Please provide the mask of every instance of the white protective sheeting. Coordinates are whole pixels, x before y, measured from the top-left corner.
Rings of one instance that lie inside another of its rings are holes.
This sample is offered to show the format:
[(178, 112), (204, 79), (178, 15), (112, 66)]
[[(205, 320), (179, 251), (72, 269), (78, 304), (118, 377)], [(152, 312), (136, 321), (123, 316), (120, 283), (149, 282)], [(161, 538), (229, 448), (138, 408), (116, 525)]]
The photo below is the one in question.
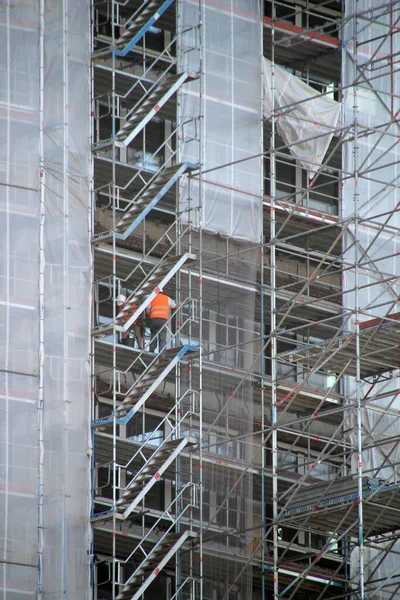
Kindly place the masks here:
[(39, 129), (39, 99), (38, 86), (39, 48), (38, 3), (0, 2), (0, 332), (0, 597), (12, 600), (37, 598), (38, 568), (38, 424), (37, 415), (39, 356), (39, 299), (38, 286), (39, 264), (39, 153), (38, 149)]
[(274, 94), (274, 107), (278, 132), (289, 149), (291, 153), (309, 173), (310, 179), (319, 170), (337, 126), (340, 114), (341, 104), (324, 95), (318, 95), (317, 91), (299, 78), (276, 65), (274, 67), (274, 81), (272, 81), (272, 63), (264, 57), (263, 66), (264, 104), (263, 109), (265, 119), (270, 119), (272, 115), (272, 83), (275, 87)]
[[(5, 0), (0, 3), (0, 415), (0, 597), (9, 600), (31, 599), (58, 600), (69, 598), (89, 598), (90, 566), (90, 479), (89, 446), (90, 376), (89, 368), (91, 264), (88, 224), (90, 148), (89, 125), (89, 37), (90, 25), (89, 0)], [(40, 64), (44, 65), (44, 154), (40, 156)], [(39, 465), (43, 460), (43, 522), (39, 510)], [(41, 267), (44, 271), (44, 314), (40, 309), (41, 299), (39, 283)], [(39, 353), (39, 335), (41, 316), (44, 330), (43, 357)], [(43, 404), (39, 386), (40, 369), (43, 373)], [(42, 237), (45, 263), (40, 261), (40, 241)], [(39, 446), (39, 429), (43, 434), (43, 453)], [(41, 196), (46, 217), (41, 219)], [(39, 14), (41, 7), (44, 12), (43, 29)], [(46, 186), (42, 196), (40, 182), (46, 180)], [(43, 555), (38, 542), (43, 533)], [(44, 178), (40, 171), (42, 157)], [(43, 429), (39, 417), (43, 413)]]
[(91, 254), (89, 229), (90, 119), (89, 67), (90, 61), (90, 0), (46, 0), (44, 16), (44, 165), (46, 186), (44, 236), (45, 240), (44, 303), (44, 483), (43, 517), (44, 521), (43, 600), (70, 598), (88, 599), (90, 592), (90, 462), (89, 458), (90, 358)]
[[(360, 265), (357, 273), (354, 269), (345, 269), (343, 277), (343, 306), (353, 311), (357, 295), (362, 321), (399, 312), (400, 289), (398, 275), (400, 271), (399, 240), (400, 214), (396, 209), (400, 203), (399, 182), (400, 176), (398, 138), (400, 132), (397, 115), (400, 105), (400, 82), (394, 71), (393, 57), (397, 56), (400, 48), (400, 34), (397, 28), (391, 29), (395, 18), (389, 1), (361, 0), (356, 3), (346, 3), (346, 24), (344, 30), (344, 125), (357, 121), (358, 125), (356, 148), (352, 137), (345, 143), (343, 155), (345, 177), (342, 190), (343, 217), (351, 220), (356, 214), (360, 223), (357, 228), (351, 223), (344, 237), (344, 259)], [(369, 447), (362, 452), (363, 471), (388, 482), (399, 481), (400, 446), (398, 442), (400, 401), (398, 371), (390, 380), (374, 383), (374, 393), (382, 396), (362, 409), (362, 444)], [(379, 600), (400, 598), (396, 576), (391, 582), (389, 578), (398, 571), (400, 544), (382, 539), (374, 543), (374, 548), (364, 547), (364, 583), (369, 586), (368, 595)], [(359, 553), (357, 547), (351, 555), (351, 576), (357, 584), (359, 576)], [(355, 398), (357, 386), (353, 378), (346, 380), (347, 396)], [(371, 392), (370, 383), (361, 382), (360, 398)], [(354, 428), (351, 441), (356, 445), (357, 433)], [(353, 473), (357, 470), (356, 458), (354, 454)], [(351, 326), (355, 329), (354, 314), (350, 320)], [(358, 178), (356, 182), (353, 173), (358, 171)], [(357, 46), (353, 45), (356, 31)], [(358, 18), (351, 18), (357, 10)]]
[[(232, 381), (221, 375), (228, 365), (234, 369), (254, 366), (254, 343), (248, 340), (243, 345), (241, 311), (245, 314), (250, 331), (254, 329), (256, 268), (259, 260), (259, 244), (262, 238), (262, 130), (260, 69), (261, 65), (261, 23), (258, 0), (235, 0), (215, 3), (211, 0), (180, 0), (177, 4), (179, 25), (186, 29), (182, 42), (182, 68), (196, 73), (203, 66), (202, 81), (197, 80), (182, 89), (179, 100), (181, 123), (196, 117), (196, 127), (183, 128), (185, 143), (181, 159), (201, 163), (205, 172), (201, 187), (198, 178), (190, 182), (189, 194), (185, 180), (180, 186), (181, 210), (185, 210), (190, 195), (192, 209), (197, 209), (201, 203), (202, 234), (201, 245), (196, 232), (191, 237), (192, 248), (201, 248), (204, 273), (209, 272), (210, 278), (205, 276), (197, 293), (202, 296), (203, 347), (207, 360), (213, 360), (213, 372), (202, 385), (202, 440), (220, 440), (222, 431), (234, 432), (241, 441), (210, 448), (209, 452), (228, 456), (227, 460), (249, 464), (252, 457), (252, 449), (248, 443), (254, 430), (253, 420), (254, 388), (249, 381), (243, 381), (236, 393), (232, 395)], [(226, 556), (237, 557), (251, 554), (256, 537), (253, 527), (253, 476), (249, 473), (226, 468), (222, 474), (217, 461), (211, 460), (202, 467), (203, 480), (216, 483), (204, 486), (202, 496), (203, 502), (204, 558), (202, 563), (205, 598), (239, 597), (248, 600), (253, 598), (251, 561), (245, 566), (243, 560), (226, 560)], [(232, 277), (249, 283), (240, 289), (217, 282), (221, 272), (226, 279)], [(188, 29), (202, 20), (202, 56), (191, 48), (196, 47), (197, 28)], [(183, 564), (181, 572), (183, 577), (195, 571), (199, 563), (196, 556), (192, 564)], [(196, 277), (193, 273), (190, 293), (196, 297)], [(214, 536), (211, 532), (218, 526), (222, 534)], [(192, 327), (188, 335), (197, 335)], [(198, 213), (193, 211), (190, 217), (195, 218)], [(197, 136), (201, 130), (200, 144)]]
[[(260, 82), (261, 43), (259, 9), (257, 0), (237, 0), (233, 2), (216, 6), (211, 2), (204, 2), (203, 41), (203, 93), (202, 108), (204, 117), (190, 130), (186, 128), (186, 136), (194, 138), (198, 135), (198, 128), (202, 126), (203, 151), (200, 159), (198, 144), (186, 144), (182, 158), (197, 163), (202, 160), (205, 173), (201, 200), (203, 225), (207, 230), (257, 243), (261, 242), (262, 228), (262, 162), (260, 158), (262, 147), (261, 87)], [(181, 119), (185, 121), (198, 114), (200, 83), (198, 79), (190, 85), (186, 85), (180, 93)], [(188, 51), (197, 44), (197, 31), (193, 29), (185, 33), (182, 42), (184, 51), (181, 69), (197, 73), (200, 65), (198, 52)], [(183, 2), (182, 26), (190, 27), (197, 17), (199, 2)], [(191, 189), (192, 206), (199, 206), (199, 190), (194, 184)], [(186, 190), (181, 189), (181, 209), (186, 207)]]

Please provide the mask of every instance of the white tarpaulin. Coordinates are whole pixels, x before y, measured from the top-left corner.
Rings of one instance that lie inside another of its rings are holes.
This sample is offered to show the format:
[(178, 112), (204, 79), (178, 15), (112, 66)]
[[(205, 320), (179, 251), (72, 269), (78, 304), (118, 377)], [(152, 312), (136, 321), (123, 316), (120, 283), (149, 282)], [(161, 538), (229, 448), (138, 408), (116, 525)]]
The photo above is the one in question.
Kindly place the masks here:
[[(274, 99), (277, 129), (284, 142), (289, 148), (292, 154), (310, 174), (311, 178), (319, 170), (337, 125), (340, 112), (340, 104), (326, 96), (317, 96), (318, 92), (299, 78), (275, 64), (274, 69), (274, 84), (275, 88)], [(272, 96), (271, 81), (272, 77), (271, 62), (264, 57), (263, 79), (264, 95), (264, 118), (269, 119), (272, 114)]]
[[(183, 35), (181, 71), (194, 72), (204, 68), (203, 89), (199, 89), (200, 79), (184, 85), (179, 94), (180, 121), (190, 123), (199, 112), (198, 103), (202, 97), (201, 120), (204, 157), (200, 159), (200, 147), (196, 141), (198, 137), (198, 122), (184, 126), (185, 139), (181, 159), (197, 163), (201, 160), (205, 175), (200, 189), (195, 179), (191, 181), (190, 196), (192, 210), (201, 205), (202, 226), (208, 231), (260, 244), (262, 237), (262, 164), (259, 157), (262, 151), (260, 59), (261, 51), (261, 39), (259, 33), (259, 0), (238, 0), (226, 3), (205, 2), (203, 6), (203, 56), (195, 51), (197, 34), (191, 25), (198, 14), (199, 0), (186, 0), (181, 2)], [(183, 221), (187, 218), (187, 205), (188, 191), (185, 187), (186, 182), (183, 177), (180, 188), (180, 209)]]

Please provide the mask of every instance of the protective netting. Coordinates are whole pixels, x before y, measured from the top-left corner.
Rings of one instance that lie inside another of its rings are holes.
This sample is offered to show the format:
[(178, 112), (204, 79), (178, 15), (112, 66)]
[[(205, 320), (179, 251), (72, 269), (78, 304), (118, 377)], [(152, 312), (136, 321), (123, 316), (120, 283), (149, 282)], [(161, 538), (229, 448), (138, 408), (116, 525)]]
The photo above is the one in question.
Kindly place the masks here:
[[(358, 302), (360, 324), (379, 317), (392, 318), (398, 311), (399, 284), (398, 275), (400, 266), (398, 233), (400, 222), (397, 207), (400, 199), (398, 191), (399, 174), (397, 141), (399, 129), (396, 117), (399, 107), (399, 79), (393, 75), (393, 57), (398, 53), (400, 37), (395, 25), (399, 17), (398, 3), (363, 0), (357, 3), (357, 14), (353, 3), (346, 3), (346, 25), (344, 29), (344, 107), (345, 123), (357, 122), (356, 136), (344, 145), (343, 213), (346, 219), (358, 216), (357, 226), (351, 223), (344, 241), (344, 258), (359, 268), (344, 271), (344, 305), (352, 311)], [(398, 481), (399, 446), (392, 438), (397, 435), (399, 426), (398, 413), (399, 408), (397, 371), (392, 371), (392, 376), (388, 380), (384, 373), (373, 385), (373, 393), (370, 382), (359, 382), (360, 396), (368, 407), (362, 410), (362, 444), (369, 447), (361, 452), (364, 475), (379, 478), (382, 483)], [(396, 581), (382, 583), (396, 571), (398, 547), (390, 541), (373, 544), (367, 540), (364, 554), (365, 584), (377, 589), (373, 598), (399, 597)], [(352, 556), (352, 576), (356, 583), (359, 573), (359, 554), (355, 551)], [(354, 378), (346, 381), (347, 393), (350, 399), (356, 398), (356, 384)], [(379, 363), (379, 356), (372, 335), (369, 348)], [(355, 331), (354, 314), (347, 323), (349, 330)], [(356, 441), (356, 429), (351, 441)], [(356, 470), (356, 459), (352, 467)]]
[[(256, 242), (260, 240), (262, 230), (260, 216), (261, 166), (259, 154), (261, 146), (261, 92), (260, 75), (261, 45), (259, 8), (256, 0), (237, 0), (233, 4), (203, 5), (202, 41), (193, 30), (183, 36), (183, 52), (201, 43), (204, 73), (202, 83), (198, 80), (187, 86), (181, 94), (181, 118), (191, 117), (195, 114), (202, 85), (204, 119), (199, 120), (204, 142), (202, 213), (203, 225), (207, 230)], [(180, 1), (182, 27), (188, 27), (198, 20), (198, 1)], [(182, 53), (182, 68), (197, 73), (200, 65), (198, 52)], [(194, 145), (183, 152), (186, 159), (199, 162)], [(197, 206), (198, 192), (194, 181), (191, 191), (193, 206)]]
[[(1, 339), (1, 385), (2, 409), (0, 419), (0, 497), (1, 547), (0, 588), (2, 597), (12, 600), (38, 597), (38, 584), (42, 584), (43, 598), (87, 598), (89, 593), (89, 459), (88, 455), (90, 300), (91, 265), (88, 221), (90, 148), (89, 123), (89, 2), (78, 0), (40, 2), (7, 0), (0, 5), (0, 171), (1, 249), (0, 302), (2, 314)], [(44, 130), (42, 174), (40, 170), (41, 149), (39, 129), (42, 121)], [(40, 318), (43, 320), (42, 359), (39, 354)], [(43, 512), (38, 510), (39, 488), (43, 484)], [(39, 376), (41, 367), (43, 375), (43, 405), (39, 391)], [(39, 272), (44, 271), (43, 289), (39, 287)], [(40, 91), (40, 74), (42, 65), (44, 90)], [(40, 239), (43, 243), (42, 261), (39, 252)], [(43, 449), (39, 449), (38, 438), (43, 437)], [(43, 407), (43, 423), (38, 417)], [(43, 110), (43, 122), (40, 117), (41, 101)]]

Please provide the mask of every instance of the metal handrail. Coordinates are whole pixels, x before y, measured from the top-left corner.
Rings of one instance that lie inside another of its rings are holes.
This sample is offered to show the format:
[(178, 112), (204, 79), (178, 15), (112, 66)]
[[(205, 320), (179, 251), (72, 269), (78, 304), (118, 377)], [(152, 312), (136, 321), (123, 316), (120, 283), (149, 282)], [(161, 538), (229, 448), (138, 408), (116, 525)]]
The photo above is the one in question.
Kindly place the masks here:
[[(166, 69), (162, 72), (158, 78), (154, 80), (147, 90), (143, 84), (144, 74), (140, 76), (136, 82), (123, 94), (116, 94), (115, 98), (117, 102), (117, 115), (120, 116), (120, 106), (121, 100), (125, 100), (136, 88), (136, 87), (141, 86), (145, 91), (145, 93), (123, 117), (127, 121), (131, 115), (135, 113), (137, 109), (144, 100), (148, 96), (155, 90), (164, 77), (166, 77), (172, 69), (177, 63), (176, 61), (168, 65)], [(153, 64), (154, 65), (159, 59), (161, 55), (160, 55)], [(147, 69), (146, 73), (149, 71)]]
[[(173, 506), (178, 503), (186, 490), (191, 487), (194, 487), (195, 483), (189, 482), (184, 485), (180, 491), (175, 497), (149, 530), (147, 533), (136, 546), (125, 560), (118, 560), (119, 564), (124, 564), (128, 563), (139, 549), (143, 552), (145, 559), (158, 547), (178, 521), (190, 508), (196, 508), (195, 504), (189, 503), (179, 512), (179, 516), (173, 518), (170, 513)], [(157, 542), (157, 543), (153, 545), (150, 552), (147, 554), (142, 546), (142, 544), (146, 542), (151, 543), (147, 538), (156, 530), (157, 530), (160, 522), (165, 521), (166, 517), (171, 520), (171, 524), (169, 527)], [(131, 576), (132, 577), (140, 567), (142, 563), (140, 563)]]
[[(125, 370), (118, 371), (121, 375), (125, 376), (129, 374), (137, 363), (140, 362), (146, 367), (146, 371), (140, 376), (123, 396), (124, 398), (132, 391), (133, 387), (143, 377), (145, 373), (158, 359), (160, 355), (158, 353), (154, 358), (147, 366), (143, 359), (143, 353), (147, 354), (147, 350), (143, 349), (140, 352)], [(194, 311), (192, 310), (190, 315), (184, 320), (170, 339), (171, 344), (181, 332), (182, 330), (188, 323), (197, 321), (194, 315)], [(178, 305), (175, 310), (175, 314), (187, 304), (193, 304), (197, 301), (188, 296), (187, 298)], [(170, 317), (160, 330), (161, 330), (171, 324), (172, 319), (174, 315)], [(113, 368), (106, 368), (98, 373), (101, 374), (109, 373)], [(154, 336), (150, 341), (150, 342), (154, 340)]]
[[(162, 143), (157, 149), (149, 158), (146, 162), (139, 170), (124, 186), (116, 186), (117, 190), (125, 190), (134, 182), (136, 178), (141, 176), (142, 171), (149, 172), (146, 168), (154, 159), (157, 155), (170, 141), (176, 134), (176, 132), (189, 123), (198, 120), (195, 118), (191, 118), (177, 126), (172, 132)], [(178, 152), (182, 144), (186, 142), (183, 139), (181, 143), (172, 153), (168, 160), (174, 157)], [(164, 169), (161, 166), (154, 174), (152, 178), (146, 183), (146, 185), (150, 184), (155, 177)], [(134, 202), (141, 193), (140, 191), (131, 202)]]
[[(124, 214), (128, 212), (141, 196), (145, 188), (149, 186), (170, 166), (176, 165), (176, 161), (174, 160), (188, 140), (183, 138), (176, 148), (172, 150), (170, 144), (178, 129), (182, 129), (186, 125), (192, 122), (196, 122), (197, 118), (191, 118), (176, 127), (168, 137), (131, 178), (124, 186), (116, 186), (116, 193), (114, 197), (115, 207), (116, 211)], [(143, 178), (143, 173), (149, 173), (148, 166), (164, 148), (169, 146), (171, 153), (168, 159), (169, 165), (165, 164), (157, 169), (147, 181)], [(125, 205), (122, 209), (120, 206), (121, 199), (120, 192), (126, 190), (138, 177), (144, 185), (131, 200), (124, 200)], [(104, 194), (109, 198), (108, 202), (100, 207), (103, 210), (110, 208), (113, 200), (111, 190), (111, 183), (105, 183), (94, 191), (98, 193), (107, 188), (109, 190)], [(114, 232), (113, 228), (98, 234), (101, 238), (106, 237), (110, 237)], [(95, 209), (96, 207), (96, 197), (95, 199)], [(128, 162), (126, 166), (130, 166)]]
[[(125, 398), (130, 395), (137, 383), (141, 381), (144, 377), (149, 369), (159, 360), (160, 354), (156, 354), (154, 358), (149, 364), (146, 369), (141, 375), (130, 387), (124, 396)], [(192, 321), (192, 316), (189, 316), (182, 322), (175, 333), (172, 337), (170, 341), (171, 342), (180, 334), (182, 330), (186, 325)], [(126, 370), (122, 372), (126, 375), (134, 366), (137, 362), (142, 360), (142, 353), (146, 351), (143, 349), (131, 364)], [(172, 314), (169, 320), (167, 321), (159, 331), (160, 331), (169, 324), (173, 317)], [(182, 306), (183, 305), (179, 305), (178, 309)]]
[[(141, 10), (146, 1), (144, 1), (140, 7), (133, 13), (130, 18), (126, 21), (125, 26), (134, 20), (138, 14)], [(118, 17), (119, 19), (119, 11), (120, 7), (123, 7), (127, 5), (130, 1), (131, 0), (125, 0), (121, 1), (115, 0), (115, 4), (117, 8)]]
[[(177, 405), (182, 402), (185, 397), (190, 393), (197, 393), (193, 390), (189, 389), (176, 401), (175, 405), (174, 405), (157, 426), (157, 428), (148, 434), (142, 444), (128, 462), (121, 467), (126, 471), (130, 465), (136, 458), (140, 454), (142, 450), (148, 443), (154, 433), (159, 430), (164, 423), (168, 421), (170, 416), (175, 410)], [(189, 409), (175, 425), (163, 440), (162, 444), (156, 448), (152, 455), (147, 459), (145, 463), (136, 474), (133, 479), (138, 475), (150, 460), (152, 460), (157, 453), (164, 444), (177, 438), (173, 437), (175, 433), (187, 416), (192, 416), (197, 414)]]
[(196, 582), (198, 581), (195, 577), (191, 576), (187, 576), (181, 584), (177, 589), (173, 596), (170, 597), (170, 600), (173, 600), (178, 597), (178, 596), (187, 583)]
[[(134, 90), (141, 82), (146, 76), (155, 66), (159, 60), (163, 58), (165, 54), (170, 55), (169, 50), (177, 40), (180, 34), (176, 34), (175, 36), (168, 45), (154, 60), (148, 67), (143, 70), (143, 72), (135, 83), (123, 94), (119, 94), (117, 98), (122, 98), (126, 99)], [(155, 80), (153, 85), (159, 82), (170, 69), (172, 67), (177, 64), (179, 58), (171, 56), (174, 60), (174, 62), (170, 63), (166, 70), (165, 70), (160, 74), (159, 78)], [(147, 81), (153, 81), (152, 79)], [(153, 88), (149, 88), (149, 90)]]
[[(142, 268), (142, 263), (151, 256), (159, 243), (166, 237), (167, 237), (171, 230), (174, 230), (176, 226), (176, 223), (180, 216), (178, 213), (177, 217), (169, 227), (165, 230), (163, 234), (153, 245), (142, 258), (140, 261), (125, 278), (118, 280), (121, 282), (126, 282), (135, 274), (137, 270)], [(166, 258), (171, 258), (170, 252), (176, 247), (177, 243), (186, 235), (190, 228), (188, 224), (172, 244), (170, 248), (165, 252), (160, 260), (154, 266), (147, 275), (146, 279), (151, 276), (162, 264)], [(143, 283), (143, 280), (137, 287), (135, 291), (138, 290)]]
[[(182, 54), (190, 53), (195, 48), (189, 48), (185, 51), (181, 51), (180, 56), (173, 56), (169, 51), (181, 36), (181, 35), (197, 28), (193, 27), (186, 27), (178, 31), (161, 53), (157, 55), (151, 64), (143, 70), (143, 72), (135, 83), (123, 94), (118, 94), (117, 97), (125, 100), (134, 90), (137, 86), (141, 85), (141, 83), (146, 77), (155, 67), (159, 61), (163, 59), (167, 55), (172, 60), (173, 60), (154, 82), (152, 86), (148, 90), (148, 92), (153, 89), (170, 70), (173, 67), (178, 64), (178, 57), (180, 59)], [(148, 79), (148, 81), (154, 81), (149, 79)]]

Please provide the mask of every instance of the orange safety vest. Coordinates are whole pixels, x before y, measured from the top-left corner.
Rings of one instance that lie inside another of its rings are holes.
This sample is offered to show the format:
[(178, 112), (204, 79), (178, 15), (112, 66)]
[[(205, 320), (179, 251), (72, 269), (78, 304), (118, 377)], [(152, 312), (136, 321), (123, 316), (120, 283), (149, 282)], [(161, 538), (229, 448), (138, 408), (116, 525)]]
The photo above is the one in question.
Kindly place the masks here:
[[(120, 307), (119, 311), (125, 310), (123, 315), (121, 315), (126, 323), (131, 317), (133, 315), (137, 308), (137, 304), (132, 302), (128, 300), (125, 304)], [(134, 321), (133, 325), (137, 323), (141, 319), (142, 315), (141, 315)]]
[(150, 318), (156, 318), (168, 320), (170, 316), (170, 304), (169, 297), (163, 293), (159, 293), (150, 303)]

